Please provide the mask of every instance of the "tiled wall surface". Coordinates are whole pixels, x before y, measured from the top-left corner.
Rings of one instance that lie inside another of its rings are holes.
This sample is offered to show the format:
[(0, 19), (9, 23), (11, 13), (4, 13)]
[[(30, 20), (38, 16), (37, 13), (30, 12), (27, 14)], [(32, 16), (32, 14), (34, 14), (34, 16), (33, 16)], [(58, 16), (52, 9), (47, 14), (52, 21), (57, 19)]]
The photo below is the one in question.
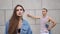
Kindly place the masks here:
[(39, 29), (40, 29), (39, 22), (40, 24), (40, 19), (35, 19), (27, 17), (26, 13), (27, 15), (28, 13), (36, 16), (41, 16), (42, 15), (41, 10), (43, 8), (47, 8), (48, 10), (48, 15), (52, 17), (52, 18), (56, 20), (57, 24), (52, 30), (52, 32), (51, 30), (52, 34), (60, 34), (60, 26), (59, 28), (60, 24), (60, 0), (0, 0), (0, 34), (4, 34), (5, 28), (5, 22), (9, 20), (11, 18), (13, 11), (14, 7), (18, 4), (20, 4), (24, 6), (25, 10), (24, 17), (23, 18), (27, 20), (28, 20), (33, 32), (33, 34), (40, 34)]

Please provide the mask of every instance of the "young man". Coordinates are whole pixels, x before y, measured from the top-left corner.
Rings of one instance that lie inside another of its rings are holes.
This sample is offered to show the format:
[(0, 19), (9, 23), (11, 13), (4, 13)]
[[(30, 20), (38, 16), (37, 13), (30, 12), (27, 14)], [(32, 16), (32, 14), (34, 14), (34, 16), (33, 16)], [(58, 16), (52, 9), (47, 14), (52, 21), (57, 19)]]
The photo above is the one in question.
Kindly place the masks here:
[[(54, 19), (53, 19), (49, 16), (47, 16), (47, 14), (48, 10), (45, 8), (43, 8), (42, 11), (42, 16), (35, 16), (28, 14), (27, 15), (28, 17), (37, 18), (35, 19), (40, 19), (40, 27), (41, 25), (40, 29), (41, 27), (40, 34), (49, 34), (49, 32), (54, 26), (55, 28), (56, 23)], [(45, 26), (47, 22), (50, 23), (51, 21), (52, 25), (48, 25), (50, 26), (48, 28), (45, 27), (47, 26)]]

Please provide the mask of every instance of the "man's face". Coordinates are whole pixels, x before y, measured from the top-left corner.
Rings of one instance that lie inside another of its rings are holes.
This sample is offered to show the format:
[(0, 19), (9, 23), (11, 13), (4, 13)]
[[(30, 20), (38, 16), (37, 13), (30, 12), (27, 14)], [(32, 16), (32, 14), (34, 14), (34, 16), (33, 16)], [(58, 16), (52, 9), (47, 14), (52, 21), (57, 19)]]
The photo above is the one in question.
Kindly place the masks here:
[(47, 13), (47, 11), (43, 9), (42, 11), (42, 15), (46, 15)]

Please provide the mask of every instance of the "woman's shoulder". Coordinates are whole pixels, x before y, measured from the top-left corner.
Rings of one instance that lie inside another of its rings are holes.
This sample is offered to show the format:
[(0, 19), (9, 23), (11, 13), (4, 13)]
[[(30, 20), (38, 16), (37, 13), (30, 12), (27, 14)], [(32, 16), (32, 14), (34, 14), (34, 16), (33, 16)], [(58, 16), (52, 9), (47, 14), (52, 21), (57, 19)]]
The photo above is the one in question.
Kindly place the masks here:
[(23, 19), (23, 24), (28, 25), (29, 25), (29, 22), (25, 19)]

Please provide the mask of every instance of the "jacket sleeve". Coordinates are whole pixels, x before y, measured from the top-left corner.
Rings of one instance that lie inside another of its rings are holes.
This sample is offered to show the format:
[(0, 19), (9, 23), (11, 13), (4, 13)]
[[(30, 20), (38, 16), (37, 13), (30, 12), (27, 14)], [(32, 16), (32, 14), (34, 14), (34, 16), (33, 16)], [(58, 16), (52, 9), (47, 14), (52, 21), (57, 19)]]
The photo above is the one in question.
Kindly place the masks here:
[(5, 27), (5, 34), (8, 34), (8, 28), (9, 22), (10, 21), (6, 22)]
[(28, 34), (32, 34), (32, 30), (29, 24)]

